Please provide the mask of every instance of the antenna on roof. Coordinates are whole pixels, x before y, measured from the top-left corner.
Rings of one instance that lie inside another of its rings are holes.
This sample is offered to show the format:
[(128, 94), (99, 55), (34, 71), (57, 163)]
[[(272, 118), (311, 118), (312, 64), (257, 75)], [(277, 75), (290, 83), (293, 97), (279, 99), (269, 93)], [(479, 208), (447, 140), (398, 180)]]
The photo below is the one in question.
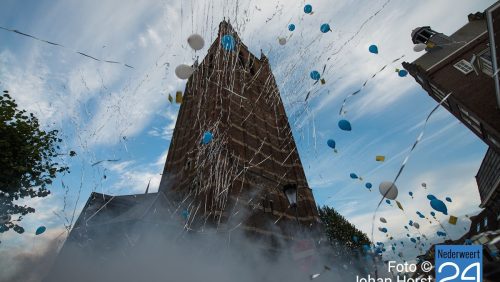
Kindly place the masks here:
[(150, 184), (151, 180), (151, 177), (150, 179), (147, 186), (145, 193), (146, 194), (148, 194)]

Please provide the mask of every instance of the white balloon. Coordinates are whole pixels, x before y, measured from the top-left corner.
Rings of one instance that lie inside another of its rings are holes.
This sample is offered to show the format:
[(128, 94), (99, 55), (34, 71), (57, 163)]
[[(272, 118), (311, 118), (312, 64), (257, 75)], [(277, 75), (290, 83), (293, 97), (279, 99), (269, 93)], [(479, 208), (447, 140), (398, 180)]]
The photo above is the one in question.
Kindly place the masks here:
[(194, 71), (194, 70), (192, 67), (185, 64), (180, 64), (182, 65), (177, 66), (175, 70), (175, 73), (178, 78), (183, 79), (188, 79)]
[(380, 217), (380, 221), (383, 223), (387, 223), (386, 219), (382, 217)]
[(387, 181), (383, 181), (379, 186), (379, 190), (382, 196), (383, 196), (386, 198), (391, 200), (395, 200), (396, 199), (398, 194), (398, 190), (395, 184), (391, 182)]
[(198, 34), (193, 34), (188, 37), (187, 41), (190, 47), (195, 50), (201, 50), (204, 46), (205, 43), (203, 38)]
[(418, 223), (414, 222), (413, 225), (416, 229), (420, 229), (418, 228), (420, 227)]
[(420, 52), (424, 50), (426, 50), (424, 49), (428, 46), (426, 44), (422, 43), (417, 43), (419, 44), (414, 45), (413, 50), (416, 52)]
[(278, 39), (280, 45), (285, 45), (286, 43), (286, 38), (282, 37), (280, 39), (279, 37), (279, 41)]

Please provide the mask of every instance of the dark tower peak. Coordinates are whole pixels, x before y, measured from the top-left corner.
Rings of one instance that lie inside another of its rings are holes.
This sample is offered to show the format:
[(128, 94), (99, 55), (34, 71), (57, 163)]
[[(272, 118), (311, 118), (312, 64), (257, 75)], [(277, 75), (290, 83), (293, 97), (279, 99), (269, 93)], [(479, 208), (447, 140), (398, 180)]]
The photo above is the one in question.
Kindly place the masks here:
[(267, 57), (264, 53), (262, 49), (261, 50), (260, 61), (264, 62), (268, 62), (268, 58)]

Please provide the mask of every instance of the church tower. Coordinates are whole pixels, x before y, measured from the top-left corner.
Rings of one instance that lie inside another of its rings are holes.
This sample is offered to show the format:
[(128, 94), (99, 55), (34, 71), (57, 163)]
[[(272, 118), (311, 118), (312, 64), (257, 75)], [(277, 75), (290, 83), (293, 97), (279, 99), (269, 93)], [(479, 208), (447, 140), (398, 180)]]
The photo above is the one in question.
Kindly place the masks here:
[(182, 208), (189, 226), (193, 230), (203, 229), (208, 223), (222, 232), (239, 228), (256, 234), (292, 237), (298, 234), (287, 227), (293, 225), (300, 230), (317, 229), (319, 220), (316, 204), (311, 190), (308, 185), (288, 120), (268, 59), (262, 53), (260, 59), (251, 54), (228, 22), (224, 21), (220, 24), (218, 36), (205, 57), (188, 80), (170, 146), (159, 189)]

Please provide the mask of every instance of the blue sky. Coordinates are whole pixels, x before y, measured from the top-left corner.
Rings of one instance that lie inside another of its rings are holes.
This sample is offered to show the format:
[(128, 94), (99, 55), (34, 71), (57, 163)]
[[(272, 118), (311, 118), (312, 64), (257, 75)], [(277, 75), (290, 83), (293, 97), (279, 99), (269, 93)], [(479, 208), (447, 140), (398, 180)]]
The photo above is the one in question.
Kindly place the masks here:
[[(468, 14), (483, 10), (495, 1), (441, 0), (405, 1), (309, 1), (315, 11), (313, 15), (303, 14), (303, 1), (176, 1), (1, 1), (0, 26), (19, 30), (47, 40), (63, 44), (66, 48), (56, 47), (0, 30), (0, 88), (9, 90), (20, 106), (36, 114), (46, 129), (61, 129), (65, 150), (75, 150), (79, 156), (62, 160), (70, 166), (71, 173), (58, 178), (49, 197), (26, 201), (38, 211), (25, 217), (23, 224), (28, 232), (20, 236), (11, 232), (0, 234), (0, 252), (19, 254), (44, 249), (53, 238), (64, 239), (66, 226), (75, 219), (92, 191), (116, 195), (144, 192), (150, 178), (153, 192), (157, 188), (179, 107), (167, 101), (168, 94), (184, 89), (185, 83), (175, 77), (173, 70), (179, 63), (192, 63), (195, 56), (203, 58), (217, 31), (219, 22), (225, 17), (230, 19), (245, 44), (257, 55), (263, 50), (270, 60), (294, 133), (308, 181), (318, 204), (332, 206), (363, 231), (370, 233), (372, 214), (379, 200), (378, 183), (393, 179), (413, 143), (422, 129), (424, 119), (436, 104), (411, 77), (399, 78), (393, 69), (401, 67), (401, 61), (391, 65), (369, 82), (362, 92), (348, 101), (346, 117), (352, 124), (352, 132), (343, 132), (337, 126), (339, 110), (344, 97), (360, 87), (365, 80), (384, 65), (403, 55), (410, 62), (422, 54), (413, 52), (410, 34), (414, 27), (425, 25), (448, 35), (466, 23)], [(463, 215), (476, 213), (480, 202), (474, 178), (487, 147), (463, 125), (442, 108), (431, 118), (423, 139), (411, 156), (405, 170), (397, 183), (405, 213), (384, 203), (378, 212), (388, 220), (387, 226), (392, 236), (406, 238), (404, 226), (409, 219), (416, 220), (416, 210), (427, 214), (432, 210), (425, 197), (429, 192), (441, 198), (449, 196), (454, 200), (448, 206), (450, 213), (460, 217), (458, 226), (445, 225), (452, 238), (459, 238), (470, 222)], [(200, 33), (206, 41), (206, 47), (196, 54), (187, 46), (186, 39), (192, 33)], [(326, 63), (325, 86), (315, 85), (308, 75), (311, 70), (321, 70)], [(74, 52), (81, 51), (96, 57), (124, 62), (135, 68), (92, 61)], [(348, 178), (352, 171), (375, 185), (371, 192), (364, 188), (363, 182)], [(421, 231), (433, 238), (438, 225), (421, 222)], [(339, 153), (335, 154), (325, 145), (329, 138), (335, 139)], [(42, 224), (49, 228), (45, 234), (34, 239), (34, 230)], [(334, 31), (323, 34), (318, 30), (321, 23), (329, 23)], [(373, 43), (379, 46), (379, 55), (370, 54), (367, 47)], [(375, 162), (375, 155), (386, 155), (385, 163)], [(386, 7), (364, 25), (362, 24), (386, 3)], [(288, 41), (283, 47), (278, 44), (278, 37), (287, 37)], [(288, 23), (294, 23), (298, 28), (292, 33), (287, 30)], [(93, 166), (95, 162), (107, 159), (120, 159)], [(303, 100), (310, 89), (312, 93), (306, 106)], [(375, 234), (375, 240), (385, 240), (383, 235)], [(427, 182), (427, 192), (419, 185)], [(408, 196), (409, 190), (415, 193), (414, 199)], [(16, 264), (14, 259), (2, 263)]]

